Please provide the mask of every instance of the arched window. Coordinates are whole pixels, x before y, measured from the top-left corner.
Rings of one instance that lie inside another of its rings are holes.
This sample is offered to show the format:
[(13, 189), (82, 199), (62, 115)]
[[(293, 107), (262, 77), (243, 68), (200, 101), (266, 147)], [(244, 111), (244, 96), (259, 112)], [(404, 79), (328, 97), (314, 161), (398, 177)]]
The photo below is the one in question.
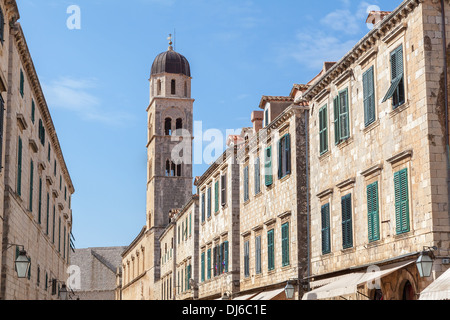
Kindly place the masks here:
[(157, 95), (161, 95), (161, 89), (162, 87), (161, 80), (158, 80), (157, 85)]
[(179, 117), (176, 121), (176, 128), (177, 134), (181, 135), (181, 132), (183, 120), (180, 118)]
[(176, 173), (175, 165), (172, 161), (171, 164), (171, 172), (170, 176), (174, 177), (176, 176), (175, 172)]
[(165, 135), (171, 135), (172, 133), (172, 122), (171, 118), (166, 118), (165, 121)]
[(167, 160), (166, 163), (166, 167), (165, 174), (166, 176), (170, 176), (170, 170), (171, 164), (169, 160)]
[(180, 177), (181, 177), (182, 173), (182, 165), (180, 164), (177, 165), (177, 171), (176, 169), (177, 173), (177, 176)]
[(184, 85), (184, 96), (187, 97), (188, 97), (187, 82), (185, 82)]
[(171, 82), (171, 94), (174, 95), (176, 94), (176, 80), (172, 79)]

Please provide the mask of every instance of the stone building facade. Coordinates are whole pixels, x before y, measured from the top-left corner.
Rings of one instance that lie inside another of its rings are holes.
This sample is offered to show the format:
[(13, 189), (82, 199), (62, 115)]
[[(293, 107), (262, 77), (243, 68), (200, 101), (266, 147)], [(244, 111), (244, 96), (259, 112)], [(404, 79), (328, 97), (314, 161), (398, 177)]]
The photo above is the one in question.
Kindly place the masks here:
[(243, 146), (239, 149), (238, 158), (240, 169), (240, 258), (240, 296), (263, 298), (267, 300), (276, 299), (286, 299), (284, 289), (289, 279), (295, 286), (295, 296), (298, 297), (300, 286), (294, 284), (305, 275), (307, 264), (307, 187), (306, 172), (308, 160), (307, 144), (308, 114), (308, 107), (294, 103), (294, 97), (297, 90), (293, 90), (292, 96), (284, 97), (275, 97), (265, 96), (261, 99), (260, 108), (264, 110), (252, 113), (253, 129), (247, 133)]
[[(40, 300), (45, 299), (58, 299), (57, 294), (52, 294), (51, 281), (55, 279), (58, 287), (67, 282), (72, 223), (71, 196), (75, 191), (66, 165), (58, 139), (21, 26), (17, 21), (19, 15), (15, 1), (1, 1), (1, 30), (3, 38), (0, 55), (2, 90), (2, 104), (0, 120), (2, 161), (1, 180), (1, 234), (2, 246), (0, 292), (0, 299)], [(31, 263), (27, 279), (18, 279), (15, 271), (14, 262), (21, 248), (25, 250)]]
[[(445, 21), (449, 20), (450, 8), (447, 1), (442, 9), (440, 1), (426, 0), (407, 0), (381, 21), (338, 62), (311, 82), (308, 90), (300, 96), (310, 103), (310, 135), (311, 235), (310, 240), (311, 274), (307, 279), (312, 290), (303, 299), (414, 299), (434, 279), (443, 273), (449, 266), (442, 263), (442, 258), (448, 254), (450, 225), (447, 181), (448, 177), (448, 121), (445, 117), (444, 59), (443, 46), (443, 28), (448, 22), (442, 23), (442, 11), (446, 12)], [(424, 248), (436, 246), (432, 277), (421, 278), (414, 263)], [(448, 29), (445, 38), (450, 39)]]
[[(150, 81), (150, 102), (147, 109), (148, 117), (148, 143), (147, 218), (146, 225), (138, 236), (123, 254), (123, 277), (122, 300), (151, 299), (160, 299), (159, 282), (161, 275), (160, 257), (161, 251), (159, 240), (169, 222), (169, 212), (173, 209), (181, 209), (192, 197), (192, 143), (193, 121), (193, 99), (191, 99), (191, 81), (190, 66), (185, 57), (174, 51), (171, 44), (168, 50), (157, 56), (152, 65)], [(140, 258), (139, 264), (136, 259), (139, 252), (145, 252)]]
[(121, 254), (127, 247), (95, 247), (97, 248), (75, 249), (71, 256), (71, 265), (79, 268), (80, 276), (77, 286), (73, 285), (74, 294), (72, 299), (85, 300), (115, 300), (116, 280), (116, 275), (117, 269), (121, 264)]
[(221, 299), (224, 295), (229, 296), (239, 292), (239, 259), (240, 253), (239, 240), (239, 166), (236, 160), (237, 146), (232, 146), (225, 151), (206, 171), (203, 175), (196, 180), (196, 184), (199, 201), (199, 245), (198, 256), (199, 260), (198, 277), (198, 298), (204, 300)]

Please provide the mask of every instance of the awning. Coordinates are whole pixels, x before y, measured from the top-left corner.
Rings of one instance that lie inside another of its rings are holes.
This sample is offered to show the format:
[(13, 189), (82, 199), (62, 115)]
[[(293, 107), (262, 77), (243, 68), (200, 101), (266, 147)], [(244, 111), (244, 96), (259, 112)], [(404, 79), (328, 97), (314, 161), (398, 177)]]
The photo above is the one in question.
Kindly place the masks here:
[[(357, 272), (348, 274), (329, 279), (331, 280), (331, 282), (309, 292), (303, 296), (302, 300), (313, 300), (326, 299), (343, 296), (356, 293), (357, 291), (357, 287), (368, 283), (373, 283), (376, 279), (380, 279), (390, 274), (415, 262), (414, 260), (404, 262), (401, 262), (380, 267), (374, 266), (374, 268), (368, 268), (366, 272)], [(327, 280), (319, 280), (324, 282)]]
[(283, 293), (284, 297), (283, 296), (284, 300), (286, 298), (284, 292), (284, 288), (280, 288), (278, 289), (269, 291), (265, 291), (258, 294), (249, 300), (262, 300), (266, 301), (271, 300), (277, 296)]
[(258, 293), (259, 295), (259, 292), (255, 292), (253, 293), (244, 295), (236, 297), (237, 298), (231, 299), (234, 300), (251, 300), (249, 299), (257, 295)]
[(441, 275), (424, 290), (422, 292), (420, 295), (419, 300), (450, 300), (450, 269), (449, 269)]

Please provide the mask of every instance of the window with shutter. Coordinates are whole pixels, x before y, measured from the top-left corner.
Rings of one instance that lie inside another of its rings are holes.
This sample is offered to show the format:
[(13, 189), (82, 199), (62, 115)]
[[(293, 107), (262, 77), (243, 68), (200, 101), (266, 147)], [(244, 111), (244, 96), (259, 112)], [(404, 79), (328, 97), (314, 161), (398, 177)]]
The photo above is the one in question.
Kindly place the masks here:
[(228, 256), (229, 244), (227, 240), (225, 243), (224, 241), (224, 272), (228, 272), (229, 258)]
[(330, 207), (329, 202), (321, 207), (321, 211), (322, 233), (322, 254), (327, 254), (331, 252), (330, 225)]
[(206, 207), (205, 206), (205, 193), (202, 193), (202, 204), (201, 202), (202, 210), (201, 208), (202, 212), (202, 216), (201, 217), (203, 223), (205, 220)]
[(278, 144), (278, 176), (280, 179), (284, 177), (289, 174), (291, 169), (290, 166), (290, 136), (291, 135), (287, 134), (281, 138)]
[(320, 154), (325, 154), (328, 150), (328, 122), (327, 105), (324, 105), (319, 111), (319, 130), (320, 150)]
[(272, 185), (273, 181), (272, 172), (272, 149), (273, 148), (269, 147), (265, 149), (265, 185), (268, 186)]
[(213, 212), (217, 213), (219, 210), (219, 182), (218, 179), (215, 183), (215, 211)]
[(22, 97), (23, 99), (24, 95), (24, 75), (22, 69), (20, 71), (20, 86), (19, 84), (20, 90), (20, 94)]
[(225, 174), (221, 176), (221, 205), (224, 206), (226, 205), (227, 197), (226, 198), (227, 188), (227, 175)]
[(290, 264), (289, 257), (289, 223), (282, 224), (282, 266), (286, 266)]
[(256, 157), (255, 164), (254, 170), (255, 168), (254, 175), (254, 179), (255, 179), (254, 183), (255, 195), (259, 193), (261, 191), (260, 188), (260, 159)]
[(349, 127), (349, 112), (348, 93), (348, 89), (345, 89), (339, 93), (339, 111), (340, 121), (339, 119), (340, 127), (340, 140), (342, 141), (346, 139), (350, 136)]
[(207, 192), (207, 218), (210, 218), (211, 216), (211, 187), (208, 187)]
[(208, 249), (207, 254), (207, 278), (210, 279), (211, 279), (211, 249)]
[(336, 145), (340, 143), (341, 139), (340, 138), (340, 129), (339, 118), (340, 120), (339, 113), (339, 98), (337, 97), (335, 97), (333, 102), (334, 116), (334, 127), (335, 143)]
[(5, 20), (3, 11), (0, 7), (0, 40), (2, 44), (4, 41), (4, 32)]
[(367, 196), (368, 218), (368, 238), (369, 242), (376, 241), (380, 239), (379, 223), (379, 215), (378, 192), (378, 181), (366, 187), (367, 189)]
[(275, 263), (274, 259), (275, 255), (274, 244), (274, 230), (272, 229), (273, 230), (269, 230), (267, 234), (268, 246), (268, 269), (269, 271), (274, 269), (275, 267)]
[(249, 167), (247, 166), (245, 167), (244, 168), (244, 202), (248, 201), (249, 199)]
[(41, 219), (42, 201), (42, 180), (40, 177), (39, 182), (39, 198), (38, 207), (38, 223), (41, 224)]
[(365, 122), (365, 126), (367, 126), (374, 122), (376, 117), (375, 112), (375, 99), (374, 78), (374, 67), (369, 68), (363, 75), (363, 92), (364, 106)]
[(205, 280), (205, 252), (202, 252), (201, 257), (201, 282), (204, 282)]
[(33, 194), (34, 188), (33, 184), (34, 172), (34, 164), (32, 160), (30, 162), (30, 180), (29, 197), (29, 211), (33, 212)]
[(31, 113), (31, 118), (33, 125), (35, 122), (35, 104), (34, 100), (32, 100)]
[(49, 193), (47, 193), (47, 199), (46, 216), (47, 219), (46, 224), (46, 233), (48, 236), (49, 232), (49, 216), (50, 204), (50, 200)]
[(353, 247), (352, 225), (352, 211), (351, 198), (351, 194), (349, 194), (341, 198), (342, 216), (342, 229), (343, 247), (344, 249)]
[(18, 160), (17, 179), (17, 193), (20, 197), (21, 193), (21, 188), (22, 164), (22, 141), (21, 137), (19, 137), (18, 144)]
[(255, 270), (256, 274), (260, 274), (262, 272), (261, 261), (261, 236), (257, 236), (255, 239)]
[(404, 74), (403, 46), (401, 45), (392, 52), (390, 57), (391, 69), (391, 85), (388, 90), (382, 102), (384, 102), (390, 99), (393, 99), (393, 110), (405, 102)]
[(249, 265), (249, 241), (245, 241), (244, 244), (244, 275), (245, 277), (249, 277), (250, 276)]
[(409, 212), (409, 205), (408, 182), (408, 175), (406, 168), (394, 174), (395, 198), (395, 206), (396, 228), (396, 233), (399, 234), (405, 233), (410, 231)]

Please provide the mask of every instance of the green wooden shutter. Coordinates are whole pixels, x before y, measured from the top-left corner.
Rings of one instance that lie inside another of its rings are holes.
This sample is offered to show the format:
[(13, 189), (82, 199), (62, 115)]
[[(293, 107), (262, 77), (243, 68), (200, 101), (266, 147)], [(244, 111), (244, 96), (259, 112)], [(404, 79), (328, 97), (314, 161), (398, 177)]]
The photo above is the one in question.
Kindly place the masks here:
[(376, 241), (380, 239), (379, 223), (379, 215), (378, 192), (378, 181), (366, 187), (367, 189), (367, 195), (368, 217), (368, 236), (369, 242)]
[[(395, 99), (394, 95), (398, 95), (397, 96), (403, 92), (403, 88), (400, 87), (403, 86), (404, 73), (403, 52), (403, 46), (401, 45), (391, 53), (390, 59), (391, 65), (391, 85), (382, 102), (384, 102), (393, 97), (395, 101), (399, 98)], [(396, 105), (394, 101), (394, 109)]]
[(265, 149), (265, 185), (268, 186), (272, 185), (273, 181), (272, 172), (272, 149), (273, 148), (269, 147)]
[(247, 166), (245, 167), (244, 168), (244, 201), (245, 203), (248, 199), (249, 201), (249, 167)]
[(35, 122), (35, 103), (33, 99), (32, 101), (31, 116), (32, 123), (34, 124)]
[(286, 266), (289, 265), (289, 223), (286, 223), (282, 225), (282, 266)]
[(43, 179), (39, 178), (39, 194), (38, 211), (38, 223), (41, 224), (41, 220), (42, 206), (42, 180)]
[(18, 165), (17, 184), (17, 193), (20, 197), (21, 193), (21, 180), (22, 172), (22, 141), (21, 137), (19, 137), (18, 148)]
[(339, 108), (340, 110), (339, 103), (339, 96), (338, 96), (336, 97), (335, 97), (333, 102), (334, 112), (334, 127), (335, 143), (336, 145), (340, 143), (341, 139), (340, 138), (340, 125)]
[(249, 241), (245, 241), (244, 244), (244, 275), (245, 277), (249, 277), (250, 274), (249, 269)]
[(285, 155), (285, 167), (286, 171), (285, 174), (287, 175), (291, 173), (291, 149), (290, 134), (287, 134), (285, 137), (284, 153)]
[(215, 212), (218, 212), (219, 210), (219, 183), (218, 179), (215, 183)]
[(224, 268), (225, 268), (224, 272), (228, 272), (229, 256), (228, 258), (229, 253), (228, 252), (229, 248), (229, 244), (227, 240), (225, 243), (224, 241)]
[(260, 274), (262, 272), (261, 263), (261, 236), (257, 236), (255, 239), (255, 270), (256, 274)]
[(210, 279), (211, 279), (211, 249), (208, 249), (207, 254), (207, 278)]
[(278, 179), (281, 179), (283, 176), (283, 139), (284, 138), (280, 139), (277, 145), (278, 145), (277, 152), (278, 150)]
[(376, 116), (375, 115), (375, 100), (374, 79), (374, 67), (369, 68), (363, 75), (363, 90), (364, 104), (365, 122), (365, 126), (367, 126), (375, 121)]
[(349, 194), (341, 198), (342, 214), (342, 225), (343, 243), (343, 247), (344, 249), (349, 248), (353, 246), (352, 229), (352, 213), (351, 198), (351, 194)]
[[(33, 193), (34, 189), (33, 186), (34, 168), (34, 164), (32, 160), (30, 162), (30, 181), (29, 198), (29, 209), (32, 213), (33, 209)], [(37, 218), (40, 219), (40, 218), (41, 217)]]
[(258, 158), (256, 158), (255, 163), (255, 168), (254, 178), (255, 182), (254, 183), (255, 195), (259, 193), (260, 191), (260, 159)]
[(208, 187), (207, 192), (207, 217), (209, 218), (211, 215), (211, 187)]
[(327, 254), (331, 252), (331, 248), (330, 229), (330, 207), (329, 202), (321, 207), (322, 232), (322, 254)]
[(20, 93), (23, 98), (24, 95), (24, 75), (22, 69), (20, 71)]
[(201, 206), (202, 204), (202, 210), (201, 208), (202, 212), (201, 219), (203, 223), (205, 220), (205, 208), (206, 210), (205, 203), (205, 193), (202, 193), (202, 201)]
[(349, 106), (348, 93), (348, 89), (344, 89), (346, 90), (340, 92), (339, 95), (339, 111), (340, 133), (340, 139), (341, 141), (346, 139), (350, 136), (349, 127)]
[(225, 174), (221, 176), (221, 203), (223, 207), (226, 204), (227, 196), (226, 194), (227, 188), (226, 189), (227, 183), (227, 175)]
[(320, 150), (320, 154), (322, 154), (328, 151), (328, 128), (327, 109), (327, 105), (324, 105), (319, 112), (319, 130)]
[(202, 252), (201, 255), (201, 282), (204, 282), (205, 280), (205, 252)]
[(396, 230), (397, 234), (405, 233), (410, 231), (409, 212), (409, 204), (408, 185), (408, 181), (407, 170), (406, 168), (394, 174), (395, 196), (395, 206), (396, 226)]
[(273, 230), (269, 230), (267, 234), (268, 240), (268, 270), (273, 270), (275, 266), (274, 259), (274, 230), (272, 229)]
[(46, 233), (48, 236), (49, 232), (49, 214), (50, 204), (50, 200), (49, 193), (47, 193), (47, 199), (46, 216), (47, 220), (46, 223)]

